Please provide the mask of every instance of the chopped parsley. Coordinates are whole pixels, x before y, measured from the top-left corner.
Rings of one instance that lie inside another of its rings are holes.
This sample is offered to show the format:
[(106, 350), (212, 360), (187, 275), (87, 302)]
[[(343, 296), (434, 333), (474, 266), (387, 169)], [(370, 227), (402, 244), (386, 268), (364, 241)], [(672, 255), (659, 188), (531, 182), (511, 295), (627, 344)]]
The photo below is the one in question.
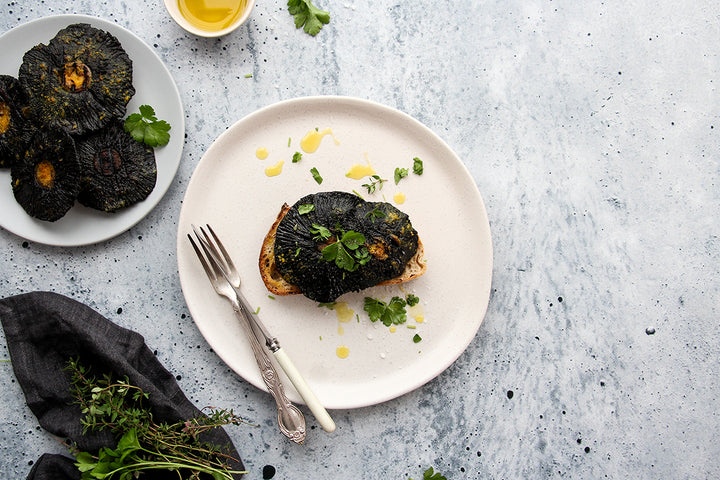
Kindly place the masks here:
[(297, 151), (293, 154), (292, 159), (292, 163), (298, 163), (302, 158), (302, 153), (298, 151)]
[(409, 306), (413, 306), (419, 303), (419, 298), (413, 294), (408, 294), (405, 299), (408, 305)]
[(414, 343), (418, 343), (423, 340), (422, 339), (419, 334), (415, 334), (412, 339)]
[(424, 169), (423, 165), (423, 161), (418, 157), (414, 157), (413, 160), (413, 173), (418, 175), (422, 175)]
[(313, 222), (310, 232), (314, 234), (313, 240), (318, 241), (323, 241), (328, 240), (332, 236), (332, 232), (327, 228), (323, 226)]
[(315, 205), (313, 204), (300, 204), (298, 208), (298, 214), (303, 215), (311, 212), (315, 210)]
[(318, 184), (322, 184), (323, 180), (322, 176), (319, 173), (316, 167), (313, 167), (310, 171), (314, 179)]
[(409, 171), (407, 168), (399, 168), (399, 167), (395, 169), (394, 176), (394, 180), (396, 185), (398, 184), (400, 180), (408, 175)]

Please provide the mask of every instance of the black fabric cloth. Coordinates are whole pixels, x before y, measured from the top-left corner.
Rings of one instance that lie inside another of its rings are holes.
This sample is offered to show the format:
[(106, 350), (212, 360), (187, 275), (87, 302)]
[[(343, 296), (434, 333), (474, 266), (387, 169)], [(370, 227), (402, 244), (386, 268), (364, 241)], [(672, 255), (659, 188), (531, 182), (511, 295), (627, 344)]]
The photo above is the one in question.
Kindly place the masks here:
[[(87, 306), (63, 295), (50, 292), (32, 292), (0, 300), (0, 315), (15, 375), (23, 391), (28, 405), (44, 430), (75, 443), (80, 450), (94, 452), (105, 446), (114, 448), (116, 440), (109, 431), (82, 434), (80, 407), (71, 403), (69, 375), (63, 371), (69, 359), (79, 357), (81, 363), (91, 368), (96, 375), (111, 373), (119, 378), (128, 377), (130, 383), (139, 387), (149, 395), (149, 404), (156, 421), (172, 423), (202, 414), (185, 396), (173, 376), (157, 359), (138, 333), (118, 326)], [(67, 456), (45, 454), (35, 463), (27, 479), (34, 480), (52, 479), (60, 480), (81, 478), (68, 465), (75, 467)], [(208, 432), (207, 440), (219, 446), (228, 446), (231, 457), (240, 458), (227, 433), (220, 427)], [(158, 472), (142, 476), (149, 479), (177, 478), (177, 473)], [(241, 460), (232, 466), (234, 470), (244, 470)]]

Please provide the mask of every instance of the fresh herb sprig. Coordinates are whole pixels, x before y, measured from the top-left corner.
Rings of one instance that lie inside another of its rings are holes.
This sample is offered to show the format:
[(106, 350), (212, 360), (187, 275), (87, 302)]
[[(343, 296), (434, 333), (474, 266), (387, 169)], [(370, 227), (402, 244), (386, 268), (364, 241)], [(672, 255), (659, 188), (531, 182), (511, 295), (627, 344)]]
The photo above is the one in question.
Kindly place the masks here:
[(330, 19), (329, 12), (322, 10), (313, 5), (312, 0), (288, 0), (287, 4), (289, 13), (293, 15), (296, 28), (302, 27), (306, 33), (312, 36), (317, 35), (324, 25), (329, 23)]
[(224, 425), (246, 423), (230, 410), (211, 410), (208, 414), (172, 424), (154, 422), (150, 408), (144, 404), (149, 396), (138, 387), (131, 385), (126, 377), (122, 380), (113, 379), (109, 374), (98, 379), (76, 359), (70, 359), (66, 368), (71, 380), (71, 394), (75, 403), (79, 405), (84, 416), (81, 421), (83, 432), (109, 429), (119, 438), (116, 448), (102, 448), (97, 455), (73, 449), (82, 480), (107, 479), (130, 480), (149, 470), (169, 470), (188, 473), (190, 478), (200, 478), (201, 473), (209, 475), (215, 480), (232, 480), (234, 474), (247, 473), (233, 470), (230, 465), (234, 460), (224, 448), (199, 440), (199, 434)]
[(169, 142), (170, 136), (169, 132), (172, 127), (164, 120), (158, 120), (154, 110), (150, 105), (141, 105), (139, 108), (139, 113), (130, 114), (125, 120), (124, 127), (125, 131), (129, 132), (134, 139), (139, 142), (144, 143), (151, 147), (164, 146)]
[(330, 240), (334, 237), (335, 241), (325, 246), (321, 252), (322, 259), (329, 262), (334, 262), (337, 267), (350, 272), (356, 271), (361, 265), (365, 265), (370, 259), (370, 253), (364, 245), (366, 240), (363, 234), (351, 230), (347, 231), (338, 228), (335, 234), (329, 229), (313, 222), (310, 232), (315, 234), (314, 241), (326, 241)]
[(382, 179), (379, 175), (375, 174), (370, 177), (369, 183), (363, 184), (361, 185), (366, 188), (368, 193), (371, 194), (377, 190), (381, 190), (386, 179)]
[(385, 326), (389, 327), (393, 325), (399, 325), (405, 323), (407, 319), (407, 312), (405, 308), (407, 303), (404, 299), (394, 296), (388, 303), (371, 297), (365, 297), (364, 302), (364, 310), (368, 313), (369, 317), (372, 322), (381, 321)]

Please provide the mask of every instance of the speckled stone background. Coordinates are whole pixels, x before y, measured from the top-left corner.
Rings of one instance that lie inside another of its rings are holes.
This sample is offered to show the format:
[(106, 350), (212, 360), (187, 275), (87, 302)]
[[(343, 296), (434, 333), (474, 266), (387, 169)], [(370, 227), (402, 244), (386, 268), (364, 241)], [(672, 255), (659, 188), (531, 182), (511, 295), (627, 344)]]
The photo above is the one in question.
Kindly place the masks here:
[[(656, 2), (541, 0), (470, 1), (318, 0), (317, 5), (331, 12), (331, 23), (313, 38), (295, 29), (284, 1), (259, 1), (248, 24), (222, 39), (200, 39), (184, 32), (169, 18), (161, 1), (43, 1), (5, 2), (0, 11), (0, 32), (42, 16), (76, 12), (101, 17), (132, 30), (158, 53), (175, 78), (186, 110), (186, 144), (176, 179), (159, 205), (135, 227), (111, 240), (90, 247), (58, 248), (35, 244), (0, 229), (0, 297), (48, 289), (82, 301), (121, 325), (139, 331), (196, 405), (230, 406), (260, 427), (233, 427), (230, 432), (250, 471), (247, 479), (418, 479), (429, 465), (452, 479), (588, 478), (697, 479), (720, 478), (720, 272), (720, 57), (720, 7), (716, 1)], [(231, 372), (209, 348), (189, 315), (179, 286), (175, 251), (176, 225), (188, 179), (206, 149), (219, 134), (247, 113), (280, 100), (318, 94), (348, 95), (373, 100), (406, 112), (436, 132), (463, 158), (487, 205), (494, 245), (493, 287), (486, 319), (466, 352), (445, 372), (422, 388), (382, 405), (334, 413), (339, 429), (331, 436), (314, 427), (304, 447), (291, 444), (276, 432), (270, 398)], [(0, 478), (23, 479), (40, 453), (66, 450), (37, 425), (14, 378), (3, 338), (0, 350)]]

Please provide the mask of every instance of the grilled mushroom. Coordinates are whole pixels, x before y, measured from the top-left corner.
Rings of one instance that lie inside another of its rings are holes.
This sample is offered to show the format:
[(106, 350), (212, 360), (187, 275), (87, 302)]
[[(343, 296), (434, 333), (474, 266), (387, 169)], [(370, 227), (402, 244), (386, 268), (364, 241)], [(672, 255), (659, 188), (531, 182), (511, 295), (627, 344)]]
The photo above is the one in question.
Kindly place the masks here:
[(130, 134), (125, 131), (121, 120), (115, 119), (106, 127), (78, 140), (78, 152), (83, 175), (81, 191), (77, 200), (83, 205), (107, 212), (113, 212), (144, 200), (152, 191), (156, 183), (157, 169), (153, 149), (134, 140)]
[(16, 78), (6, 75), (0, 75), (0, 168), (9, 168), (18, 156), (22, 154), (24, 148), (35, 130), (32, 124), (28, 120), (26, 116), (29, 99), (24, 89)]
[(124, 117), (127, 104), (135, 93), (132, 83), (133, 68), (131, 60), (116, 37), (109, 33), (86, 24), (73, 24), (59, 31), (47, 45), (39, 44), (25, 53), (18, 77), (30, 96), (31, 114), (39, 125), (63, 129), (72, 134), (79, 135), (102, 128), (114, 117)]
[(28, 214), (38, 219), (53, 222), (63, 217), (74, 204), (80, 189), (80, 170), (74, 140), (62, 130), (38, 130), (31, 139), (22, 157), (18, 158), (11, 167), (12, 190), (16, 200)]

